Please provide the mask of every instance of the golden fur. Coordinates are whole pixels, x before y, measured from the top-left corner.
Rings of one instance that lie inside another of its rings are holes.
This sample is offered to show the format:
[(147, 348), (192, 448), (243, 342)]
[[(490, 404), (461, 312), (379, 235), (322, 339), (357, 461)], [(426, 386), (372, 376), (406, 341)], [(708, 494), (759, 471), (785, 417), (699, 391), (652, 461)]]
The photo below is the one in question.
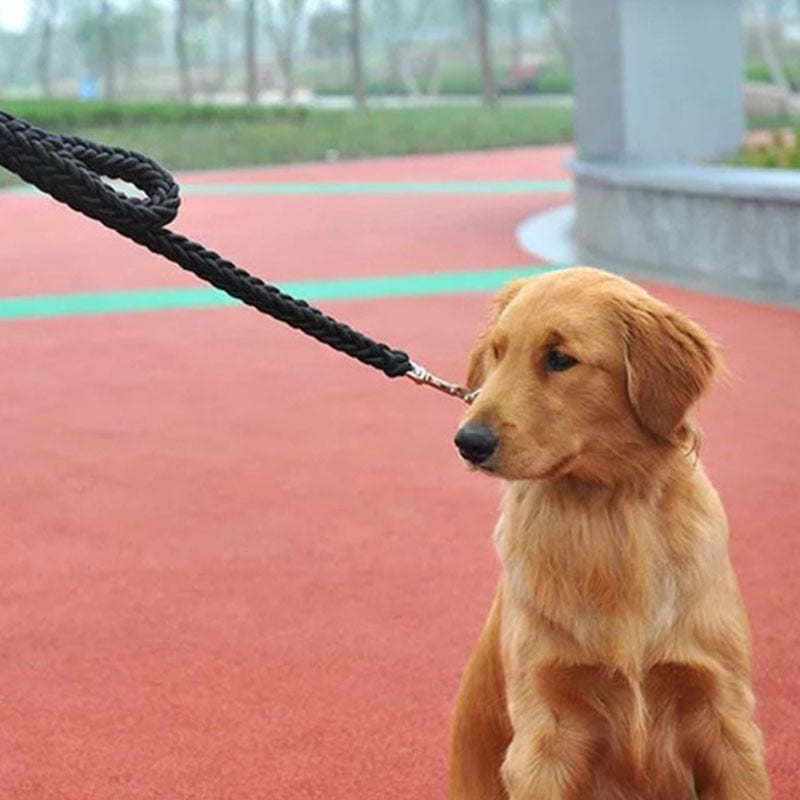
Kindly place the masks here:
[[(510, 284), (495, 300), (488, 325), (470, 357), (468, 385), (482, 390), (463, 421), (485, 425), (499, 436), (499, 448), (479, 469), (506, 479), (501, 513), (494, 536), (503, 572), (489, 618), (465, 670), (453, 717), (449, 777), (450, 800), (764, 800), (770, 796), (760, 733), (753, 720), (748, 622), (727, 550), (727, 528), (723, 508), (698, 459), (695, 433), (688, 415), (720, 366), (710, 338), (695, 324), (630, 282), (598, 270), (576, 268)], [(554, 348), (580, 362), (565, 371), (547, 371), (544, 358)]]

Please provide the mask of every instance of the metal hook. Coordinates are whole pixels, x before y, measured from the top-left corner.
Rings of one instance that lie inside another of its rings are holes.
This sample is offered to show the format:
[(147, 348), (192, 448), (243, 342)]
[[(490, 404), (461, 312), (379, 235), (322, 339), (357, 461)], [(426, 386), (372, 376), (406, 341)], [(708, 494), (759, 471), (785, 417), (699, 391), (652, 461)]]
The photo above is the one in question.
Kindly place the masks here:
[(456, 397), (462, 400), (468, 404), (471, 404), (479, 394), (479, 390), (471, 391), (459, 385), (448, 382), (432, 374), (425, 368), (411, 361), (412, 365), (411, 371), (407, 372), (406, 376), (419, 385), (429, 386), (448, 395)]

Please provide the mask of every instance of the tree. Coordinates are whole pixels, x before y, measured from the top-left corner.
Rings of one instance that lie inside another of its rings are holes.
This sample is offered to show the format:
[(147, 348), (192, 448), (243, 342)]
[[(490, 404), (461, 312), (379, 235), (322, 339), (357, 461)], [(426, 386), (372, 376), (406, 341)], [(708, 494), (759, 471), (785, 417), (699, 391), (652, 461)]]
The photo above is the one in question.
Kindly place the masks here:
[(366, 92), (363, 71), (361, 32), (361, 13), (360, 0), (349, 0), (350, 17), (349, 36), (349, 45), (351, 64), (353, 98), (356, 106), (361, 107), (366, 106)]
[(224, 83), (227, 76), (228, 65), (227, 30), (225, 17), (227, 9), (227, 0), (174, 0), (174, 47), (179, 76), (180, 94), (185, 101), (190, 102), (193, 98), (196, 86), (192, 76), (192, 62), (197, 60), (201, 53), (207, 60), (208, 54), (214, 47), (210, 45), (212, 21), (216, 19), (217, 52), (218, 66), (216, 80), (206, 81), (204, 85), (205, 91), (213, 91)]
[(144, 60), (162, 56), (164, 41), (159, 34), (165, 29), (166, 11), (156, 0), (128, 0), (122, 10), (118, 10), (114, 15), (112, 24), (114, 43), (114, 55), (119, 75), (119, 91), (128, 91), (140, 71), (139, 65)]
[(405, 38), (403, 28), (403, 15), (401, 5), (401, 0), (382, 0), (377, 9), (377, 13), (384, 22), (384, 29), (387, 33), (387, 56), (389, 79), (392, 84), (400, 84), (403, 79), (402, 52)]
[(187, 5), (190, 0), (175, 0), (174, 46), (178, 67), (181, 97), (186, 102), (191, 102), (193, 95), (193, 90), (190, 67), (186, 42), (186, 31), (188, 15)]
[(2, 98), (4, 87), (25, 81), (25, 71), (26, 55), (30, 50), (29, 36), (22, 32), (12, 32), (0, 28), (0, 53), (4, 54), (0, 62), (0, 98)]
[(114, 47), (114, 39), (112, 31), (112, 16), (113, 12), (110, 0), (101, 0), (100, 9), (101, 62), (102, 67), (104, 98), (108, 101), (114, 101), (117, 95), (116, 72), (116, 65)]
[(489, 26), (489, 0), (473, 0), (475, 12), (475, 35), (480, 67), (484, 103), (491, 106), (497, 104), (498, 95), (492, 61)]
[(348, 48), (350, 24), (349, 20), (349, 12), (331, 4), (321, 5), (310, 17), (308, 24), (308, 45), (310, 53), (315, 57), (325, 59), (332, 59), (344, 56)]
[(266, 26), (275, 51), (284, 81), (284, 98), (288, 101), (293, 100), (295, 89), (295, 61), (298, 39), (304, 17), (306, 0), (268, 0)]
[(547, 19), (553, 43), (561, 56), (567, 68), (570, 68), (571, 62), (571, 57), (569, 37), (562, 15), (566, 13), (563, 0), (539, 0), (541, 13)]
[(230, 71), (230, 51), (229, 0), (217, 0), (216, 6), (217, 32), (217, 75), (214, 90), (218, 91), (224, 88), (228, 82)]
[(401, 84), (409, 94), (415, 95), (420, 93), (435, 94), (438, 84), (440, 62), (439, 51), (444, 39), (452, 39), (451, 25), (453, 11), (459, 7), (453, 0), (378, 0), (373, 5), (373, 22), (386, 49), (389, 79), (393, 85)]
[(790, 81), (777, 49), (771, 38), (771, 29), (780, 25), (780, 17), (775, 14), (776, 9), (770, 4), (764, 4), (760, 9), (754, 0), (750, 0), (748, 4), (753, 15), (757, 38), (762, 57), (769, 71), (771, 81), (777, 87), (787, 93), (791, 91)]
[(82, 47), (86, 66), (93, 72), (99, 72), (102, 77), (103, 97), (107, 100), (115, 100), (117, 93), (116, 73), (117, 74), (115, 39), (113, 28), (115, 21), (115, 15), (110, 0), (99, 0), (99, 2), (89, 2), (81, 5), (78, 10), (74, 34), (76, 42)]
[(509, 36), (511, 53), (512, 72), (518, 69), (522, 62), (523, 34), (523, 19), (522, 8), (520, 0), (508, 0), (505, 10)]
[(245, 23), (245, 46), (244, 51), (246, 82), (246, 92), (247, 102), (251, 104), (257, 104), (259, 95), (257, 48), (257, 24), (258, 18), (257, 13), (256, 0), (246, 0), (244, 17)]
[(41, 27), (38, 53), (37, 58), (37, 69), (39, 82), (43, 96), (48, 98), (52, 96), (52, 59), (54, 28), (58, 11), (58, 0), (38, 0), (34, 7), (34, 18), (41, 17)]

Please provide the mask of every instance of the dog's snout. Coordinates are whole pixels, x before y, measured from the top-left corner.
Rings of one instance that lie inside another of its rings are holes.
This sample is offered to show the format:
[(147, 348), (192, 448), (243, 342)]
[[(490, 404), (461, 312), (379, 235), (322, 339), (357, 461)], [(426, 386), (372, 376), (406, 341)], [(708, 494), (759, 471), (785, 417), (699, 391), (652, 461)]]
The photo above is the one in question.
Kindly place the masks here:
[(499, 440), (492, 430), (485, 425), (474, 423), (470, 423), (461, 427), (456, 434), (454, 441), (460, 453), (465, 460), (477, 465), (483, 463), (495, 452)]

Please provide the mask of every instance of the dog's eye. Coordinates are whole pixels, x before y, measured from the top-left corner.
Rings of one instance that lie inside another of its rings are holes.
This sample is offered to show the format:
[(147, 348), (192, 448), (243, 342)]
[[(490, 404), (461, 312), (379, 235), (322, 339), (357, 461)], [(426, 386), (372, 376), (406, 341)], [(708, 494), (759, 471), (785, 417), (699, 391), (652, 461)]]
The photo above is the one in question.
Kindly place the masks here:
[(558, 372), (567, 370), (579, 363), (577, 359), (556, 349), (552, 349), (547, 352), (544, 361), (545, 370), (552, 372)]

